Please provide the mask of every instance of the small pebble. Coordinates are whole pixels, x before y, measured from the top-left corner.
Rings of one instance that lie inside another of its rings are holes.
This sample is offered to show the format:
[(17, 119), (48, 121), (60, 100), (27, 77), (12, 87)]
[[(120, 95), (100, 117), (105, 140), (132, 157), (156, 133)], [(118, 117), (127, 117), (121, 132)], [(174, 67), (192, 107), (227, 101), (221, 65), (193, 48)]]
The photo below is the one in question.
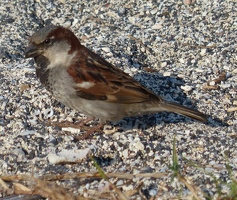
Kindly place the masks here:
[(125, 149), (122, 153), (123, 157), (126, 159), (128, 156), (128, 149)]
[(107, 53), (111, 52), (110, 48), (106, 47), (103, 47), (102, 50)]
[(164, 71), (163, 76), (167, 77), (171, 75), (171, 72), (165, 72)]
[(186, 76), (183, 74), (178, 74), (177, 76), (180, 78), (184, 78)]
[(214, 81), (213, 81), (209, 82), (210, 87), (211, 86), (213, 86), (217, 83)]
[(25, 130), (21, 132), (20, 135), (26, 136), (35, 134), (37, 132), (33, 130)]
[(126, 14), (126, 9), (123, 7), (119, 7), (118, 10), (118, 15), (121, 16), (125, 14)]
[(116, 186), (120, 186), (124, 184), (123, 180), (118, 180), (116, 184)]
[(197, 67), (196, 71), (201, 73), (202, 72), (205, 70), (198, 68)]
[(45, 114), (43, 115), (47, 118), (51, 118), (54, 114), (54, 112), (52, 108), (47, 108), (49, 109), (44, 109), (43, 113)]
[(214, 165), (215, 163), (215, 161), (212, 161), (208, 164), (210, 165)]
[(162, 27), (162, 25), (160, 24), (156, 24), (152, 26), (153, 27), (151, 28), (156, 30), (157, 29), (161, 29)]
[(166, 67), (167, 66), (167, 62), (162, 62), (161, 65), (161, 67)]
[(25, 152), (21, 149), (17, 148), (13, 150), (12, 153), (22, 158), (25, 157)]
[(149, 190), (149, 195), (151, 196), (155, 196), (157, 194), (157, 190), (153, 189)]
[(180, 58), (179, 61), (181, 63), (185, 63), (185, 60), (182, 58)]
[(232, 85), (230, 84), (221, 84), (220, 87), (224, 89), (228, 88)]
[(197, 1), (195, 0), (183, 0), (183, 3), (187, 5), (191, 5), (195, 3)]
[(205, 171), (209, 173), (212, 173), (214, 170), (214, 168), (208, 168), (210, 167), (206, 168), (205, 167)]
[(144, 147), (145, 148), (143, 143), (139, 140), (135, 141), (134, 140), (134, 144), (133, 142), (132, 145), (131, 148), (132, 146), (131, 150), (139, 150), (144, 151)]
[(200, 55), (204, 56), (206, 53), (206, 49), (202, 49), (200, 53)]
[(192, 89), (192, 87), (187, 85), (183, 86), (181, 86), (181, 89), (187, 92), (191, 91)]

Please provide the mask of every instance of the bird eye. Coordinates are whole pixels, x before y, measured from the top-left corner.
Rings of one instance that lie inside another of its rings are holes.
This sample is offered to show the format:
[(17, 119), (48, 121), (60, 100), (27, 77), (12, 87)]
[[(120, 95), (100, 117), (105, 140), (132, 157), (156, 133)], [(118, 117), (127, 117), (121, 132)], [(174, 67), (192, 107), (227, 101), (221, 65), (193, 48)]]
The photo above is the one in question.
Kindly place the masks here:
[(50, 39), (46, 39), (44, 42), (45, 45), (47, 45), (51, 44), (51, 40)]

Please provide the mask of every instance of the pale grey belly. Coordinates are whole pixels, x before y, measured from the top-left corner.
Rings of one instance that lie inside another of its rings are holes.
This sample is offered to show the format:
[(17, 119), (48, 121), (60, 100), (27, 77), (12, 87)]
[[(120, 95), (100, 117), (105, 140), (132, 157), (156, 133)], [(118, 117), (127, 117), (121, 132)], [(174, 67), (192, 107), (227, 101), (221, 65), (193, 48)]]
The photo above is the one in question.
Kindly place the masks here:
[(54, 97), (66, 106), (89, 116), (98, 118), (103, 121), (118, 121), (125, 117), (152, 113), (162, 111), (158, 104), (156, 105), (152, 103), (145, 103), (131, 104), (133, 105), (127, 104), (123, 104), (111, 103), (101, 100), (92, 100), (84, 99), (78, 96), (75, 87), (75, 83), (73, 79), (69, 76), (64, 67), (61, 67), (61, 69), (52, 70), (49, 74), (49, 79), (47, 80), (49, 84), (47, 89), (52, 93)]
[(124, 109), (121, 108), (118, 104), (105, 102), (105, 101), (94, 100), (90, 100), (84, 99), (78, 96), (74, 87), (75, 84), (72, 78), (64, 71), (65, 72), (62, 71), (66, 69), (59, 70), (57, 69), (58, 70), (49, 74), (50, 85), (50, 89), (49, 89), (52, 93), (54, 97), (66, 106), (89, 116), (95, 117), (98, 118), (103, 121), (117, 121), (123, 118), (124, 116)]

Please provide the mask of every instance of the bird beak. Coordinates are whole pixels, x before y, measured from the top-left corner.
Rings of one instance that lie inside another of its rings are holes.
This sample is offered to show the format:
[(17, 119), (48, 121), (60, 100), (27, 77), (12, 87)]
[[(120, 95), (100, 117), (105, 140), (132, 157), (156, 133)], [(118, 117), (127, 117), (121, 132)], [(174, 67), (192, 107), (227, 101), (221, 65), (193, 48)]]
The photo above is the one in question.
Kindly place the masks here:
[(41, 54), (41, 50), (35, 45), (34, 44), (30, 44), (26, 49), (24, 53), (25, 54), (25, 58), (32, 58), (37, 56)]

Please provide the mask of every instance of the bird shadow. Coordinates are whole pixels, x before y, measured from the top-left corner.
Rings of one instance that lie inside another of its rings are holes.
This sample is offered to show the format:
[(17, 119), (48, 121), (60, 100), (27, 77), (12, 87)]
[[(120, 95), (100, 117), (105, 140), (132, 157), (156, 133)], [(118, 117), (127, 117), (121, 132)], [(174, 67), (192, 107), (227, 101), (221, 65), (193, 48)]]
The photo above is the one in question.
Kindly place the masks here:
[[(202, 99), (206, 100), (204, 96), (195, 101), (190, 99), (187, 95), (181, 88), (181, 86), (185, 85), (185, 81), (181, 78), (178, 77), (164, 76), (157, 72), (143, 72), (136, 74), (133, 78), (139, 82), (144, 86), (159, 96), (168, 101), (178, 103), (187, 107), (197, 110), (196, 104), (194, 104)], [(158, 112), (160, 113), (139, 116), (137, 117), (128, 117), (118, 122), (112, 123), (120, 126), (124, 130), (128, 130), (132, 128), (130, 127), (135, 127), (143, 129), (153, 127), (158, 124), (164, 123), (169, 124), (182, 123), (193, 123), (194, 120), (184, 116), (174, 113), (168, 112)], [(209, 121), (205, 124), (211, 127), (228, 126), (228, 124), (217, 118), (213, 118), (212, 116), (207, 115)], [(204, 105), (205, 109), (207, 107)], [(201, 112), (206, 113), (200, 110)], [(203, 122), (198, 122), (201, 123)]]

